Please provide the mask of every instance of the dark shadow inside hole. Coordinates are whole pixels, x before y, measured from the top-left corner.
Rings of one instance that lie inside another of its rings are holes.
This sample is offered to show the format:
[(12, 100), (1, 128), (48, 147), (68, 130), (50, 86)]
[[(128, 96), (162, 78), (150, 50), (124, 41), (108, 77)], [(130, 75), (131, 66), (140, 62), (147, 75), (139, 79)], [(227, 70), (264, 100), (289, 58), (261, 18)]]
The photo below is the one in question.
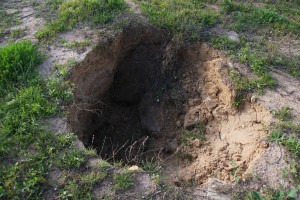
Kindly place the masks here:
[(97, 149), (98, 153), (104, 158), (117, 160), (124, 159), (125, 154), (129, 151), (127, 148), (139, 139), (148, 136), (152, 137), (160, 134), (159, 117), (159, 105), (155, 97), (155, 92), (163, 83), (161, 76), (162, 71), (163, 49), (162, 44), (148, 44), (146, 45), (141, 45), (130, 51), (123, 59), (117, 67), (111, 87), (102, 100), (102, 105), (101, 112), (94, 116), (92, 126), (93, 137), (91, 140), (92, 146)]

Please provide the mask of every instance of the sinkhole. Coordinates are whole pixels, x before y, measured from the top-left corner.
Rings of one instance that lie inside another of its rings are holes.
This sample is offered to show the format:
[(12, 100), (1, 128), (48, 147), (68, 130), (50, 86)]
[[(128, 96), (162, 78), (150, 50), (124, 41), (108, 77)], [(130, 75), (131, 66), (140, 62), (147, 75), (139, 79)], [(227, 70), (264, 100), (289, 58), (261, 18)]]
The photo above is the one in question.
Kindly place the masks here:
[(228, 59), (221, 53), (211, 48), (207, 44), (197, 43), (186, 46), (178, 44), (172, 40), (166, 31), (148, 26), (131, 26), (126, 28), (112, 39), (103, 42), (87, 54), (86, 58), (73, 69), (71, 80), (74, 84), (74, 103), (70, 106), (68, 119), (69, 125), (86, 147), (94, 147), (101, 157), (110, 161), (120, 160), (126, 163), (138, 163), (146, 159), (154, 160), (162, 165), (164, 170), (165, 181), (179, 185), (185, 182), (192, 182), (202, 184), (211, 176), (227, 181), (232, 181), (232, 160), (236, 163), (241, 174), (245, 173), (253, 161), (263, 152), (266, 147), (260, 143), (260, 139), (267, 136), (262, 127), (270, 122), (271, 116), (262, 106), (255, 102), (245, 102), (242, 107), (238, 110), (231, 105), (236, 95), (232, 83), (228, 77)]

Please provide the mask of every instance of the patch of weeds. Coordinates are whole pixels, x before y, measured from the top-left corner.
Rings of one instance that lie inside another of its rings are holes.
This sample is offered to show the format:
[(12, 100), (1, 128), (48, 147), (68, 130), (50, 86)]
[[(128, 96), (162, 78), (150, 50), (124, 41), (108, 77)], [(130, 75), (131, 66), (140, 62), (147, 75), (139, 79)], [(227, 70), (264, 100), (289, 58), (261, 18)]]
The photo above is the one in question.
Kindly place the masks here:
[(290, 134), (294, 133), (298, 135), (300, 132), (300, 127), (299, 125), (294, 123), (290, 121), (282, 121), (284, 122), (280, 122), (276, 123), (275, 128), (278, 130), (280, 130), (284, 132), (285, 133)]
[(128, 170), (125, 170), (120, 173), (116, 173), (114, 176), (114, 190), (125, 190), (129, 188), (133, 185), (134, 185), (133, 172)]
[(243, 95), (239, 95), (236, 97), (235, 98), (232, 103), (232, 106), (236, 108), (237, 108), (241, 105), (244, 100), (244, 96)]
[(251, 50), (249, 45), (246, 45), (237, 51), (237, 55), (235, 55), (235, 58), (239, 60), (242, 63), (247, 64), (256, 75), (256, 76), (250, 79), (248, 79), (236, 71), (232, 70), (229, 71), (229, 76), (233, 82), (235, 86), (235, 89), (248, 92), (250, 91), (257, 90), (261, 95), (263, 92), (264, 88), (277, 86), (276, 85), (277, 83), (270, 73), (268, 72), (267, 67), (271, 65), (268, 61), (268, 58), (262, 55), (258, 52)]
[(77, 26), (81, 23), (87, 23), (92, 26), (97, 26), (105, 24), (112, 21), (116, 16), (127, 8), (126, 3), (122, 0), (106, 0), (102, 1), (90, 0), (68, 0), (62, 2), (59, 7), (58, 11), (58, 15), (57, 19), (52, 22), (48, 23), (45, 28), (41, 30), (36, 33), (35, 37), (40, 40), (46, 40), (56, 35), (56, 33), (69, 30)]
[(74, 141), (76, 140), (76, 136), (72, 133), (67, 133), (65, 134), (66, 133), (57, 135), (58, 136), (57, 139), (60, 145), (64, 146), (63, 147), (67, 146), (68, 147), (72, 145), (73, 145)]
[(142, 169), (146, 172), (152, 175), (157, 175), (159, 174), (161, 170), (161, 166), (151, 160), (152, 161), (144, 160), (143, 160), (140, 165), (141, 165)]
[(299, 140), (296, 136), (292, 135), (287, 135), (282, 132), (282, 130), (273, 130), (268, 137), (271, 141), (281, 144), (287, 148), (293, 155), (298, 156), (300, 155), (300, 144)]
[(52, 77), (47, 80), (47, 88), (49, 92), (49, 95), (55, 100), (56, 104), (60, 105), (60, 104), (69, 102), (73, 99), (73, 95), (70, 82), (69, 81), (65, 81), (63, 78), (58, 76), (59, 77)]
[(26, 29), (18, 28), (17, 29), (13, 29), (10, 31), (10, 35), (9, 38), (14, 39), (18, 39), (24, 36), (25, 34)]
[(122, 160), (117, 160), (114, 162), (114, 166), (118, 167), (122, 167), (124, 163), (123, 162)]
[(294, 57), (286, 59), (286, 62), (284, 63), (287, 63), (286, 68), (285, 70), (294, 77), (300, 77), (300, 56), (294, 56)]
[(77, 62), (73, 60), (70, 60), (64, 64), (57, 64), (53, 66), (54, 73), (53, 74), (47, 81), (47, 86), (49, 94), (56, 102), (59, 105), (63, 103), (67, 103), (71, 101), (73, 99), (72, 86), (68, 78), (70, 70), (71, 67), (77, 64)]
[(106, 170), (110, 168), (111, 166), (111, 164), (110, 163), (106, 161), (101, 159), (102, 160), (98, 159), (100, 160), (97, 160), (95, 165), (97, 169), (104, 170)]
[(66, 184), (64, 188), (59, 191), (59, 198), (62, 199), (92, 199), (91, 192), (91, 185), (85, 184), (86, 185), (81, 185), (75, 180), (71, 180)]
[(245, 196), (244, 200), (263, 200), (264, 198), (260, 195), (261, 194), (255, 191), (249, 191), (251, 192), (247, 192)]
[(83, 184), (87, 184), (92, 185), (96, 183), (101, 181), (102, 180), (107, 176), (107, 173), (105, 171), (101, 171), (97, 172), (93, 171), (91, 172), (86, 174), (82, 176), (81, 175), (80, 182)]
[(34, 6), (35, 12), (36, 10), (35, 15), (37, 18), (41, 17), (45, 19), (48, 22), (53, 21), (57, 16), (60, 5), (62, 4), (64, 0), (46, 0), (42, 1), (38, 0), (34, 0), (32, 1), (31, 2), (33, 8)]
[(197, 139), (201, 141), (205, 141), (206, 140), (205, 136), (206, 132), (206, 127), (204, 125), (200, 124), (197, 124), (194, 129), (190, 131), (188, 130), (183, 130), (180, 137), (183, 144), (187, 144), (193, 140)]
[(85, 155), (84, 151), (77, 150), (75, 149), (71, 149), (71, 150), (63, 152), (63, 153), (60, 157), (58, 161), (58, 165), (60, 168), (67, 169), (79, 168), (86, 162)]
[(67, 48), (72, 49), (83, 49), (91, 44), (92, 43), (88, 40), (84, 40), (80, 41), (74, 41), (70, 43), (63, 45)]
[(97, 156), (97, 151), (96, 150), (92, 148), (88, 148), (88, 150), (87, 148), (85, 152), (84, 152), (86, 156), (91, 157)]
[(92, 199), (92, 189), (94, 185), (102, 181), (107, 175), (107, 168), (99, 168), (94, 170), (85, 170), (87, 171), (81, 173), (79, 172), (72, 174), (72, 173), (69, 175), (67, 184), (60, 188), (59, 193), (60, 200), (61, 199)]
[(291, 111), (291, 108), (287, 107), (284, 107), (279, 110), (274, 112), (275, 116), (282, 121), (287, 121), (291, 119), (292, 117), (292, 115), (290, 111)]
[(241, 172), (241, 168), (239, 167), (235, 161), (232, 161), (231, 165), (234, 169), (232, 173), (233, 177), (234, 175), (234, 180), (236, 184), (239, 182), (240, 178), (241, 177), (239, 177)]
[(240, 48), (240, 42), (232, 40), (227, 36), (223, 35), (219, 36), (217, 36), (212, 38), (211, 43), (213, 47), (218, 49), (226, 51), (229, 54), (231, 54), (235, 52), (235, 50)]
[(143, 12), (147, 15), (151, 22), (160, 27), (167, 28), (175, 33), (183, 33), (192, 39), (199, 38), (198, 32), (206, 26), (211, 26), (217, 23), (218, 17), (218, 13), (208, 7), (203, 3), (199, 1), (185, 0), (167, 0), (163, 1), (159, 0), (155, 0), (147, 1), (143, 0), (138, 2)]
[(5, 7), (4, 6), (2, 2), (0, 5), (0, 36), (1, 37), (9, 33), (9, 28), (16, 24), (18, 21), (18, 20), (15, 15), (16, 15), (16, 13), (12, 14), (8, 14)]
[(225, 0), (222, 4), (222, 9), (224, 13), (230, 14), (231, 20), (229, 26), (233, 29), (237, 31), (246, 31), (250, 29), (255, 31), (262, 26), (268, 25), (273, 28), (277, 29), (281, 31), (289, 31), (298, 34), (300, 33), (300, 28), (299, 24), (298, 24), (273, 10), (258, 7), (244, 3), (237, 3), (233, 1), (229, 0)]

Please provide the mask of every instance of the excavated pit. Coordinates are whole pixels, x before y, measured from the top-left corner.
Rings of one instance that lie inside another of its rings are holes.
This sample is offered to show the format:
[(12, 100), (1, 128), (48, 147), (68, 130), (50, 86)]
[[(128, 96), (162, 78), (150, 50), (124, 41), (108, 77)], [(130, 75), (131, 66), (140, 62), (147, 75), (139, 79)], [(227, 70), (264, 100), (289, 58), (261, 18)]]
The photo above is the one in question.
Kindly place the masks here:
[(271, 119), (271, 114), (256, 102), (245, 102), (239, 111), (231, 106), (235, 95), (232, 84), (227, 77), (228, 71), (227, 59), (220, 53), (205, 44), (196, 44), (178, 49), (174, 43), (170, 41), (167, 33), (161, 30), (150, 27), (130, 27), (117, 35), (114, 40), (100, 45), (88, 54), (83, 62), (79, 63), (74, 69), (71, 79), (75, 86), (74, 91), (75, 103), (70, 107), (69, 122), (72, 129), (78, 136), (85, 146), (95, 148), (103, 158), (114, 161), (121, 160), (126, 163), (137, 163), (144, 159), (154, 159), (162, 165), (164, 181), (178, 185), (192, 183), (197, 185), (202, 184), (210, 177), (214, 177), (227, 181), (233, 181), (237, 176), (241, 176), (252, 170), (248, 168), (262, 153), (267, 146), (262, 140), (267, 136), (263, 129), (264, 125), (268, 125)]

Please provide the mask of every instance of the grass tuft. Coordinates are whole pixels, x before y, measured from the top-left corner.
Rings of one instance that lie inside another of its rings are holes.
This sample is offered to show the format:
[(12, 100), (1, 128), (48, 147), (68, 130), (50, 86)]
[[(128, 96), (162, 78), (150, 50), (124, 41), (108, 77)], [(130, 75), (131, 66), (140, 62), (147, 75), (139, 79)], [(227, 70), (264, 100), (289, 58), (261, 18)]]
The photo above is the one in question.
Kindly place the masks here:
[(5, 91), (5, 88), (12, 87), (16, 84), (21, 85), (26, 83), (33, 75), (34, 77), (35, 67), (42, 61), (43, 57), (39, 52), (37, 46), (33, 44), (29, 41), (25, 40), (17, 43), (11, 43), (8, 45), (0, 47), (0, 93)]

